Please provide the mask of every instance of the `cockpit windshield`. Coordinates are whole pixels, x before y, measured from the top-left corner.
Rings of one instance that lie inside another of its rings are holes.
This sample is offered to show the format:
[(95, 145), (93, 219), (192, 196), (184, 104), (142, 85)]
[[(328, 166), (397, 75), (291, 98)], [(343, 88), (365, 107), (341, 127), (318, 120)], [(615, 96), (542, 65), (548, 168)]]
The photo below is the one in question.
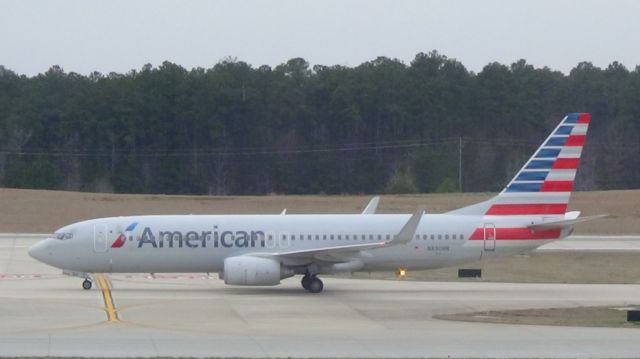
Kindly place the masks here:
[(57, 232), (55, 233), (54, 234), (54, 238), (58, 239), (59, 240), (65, 240), (73, 238), (73, 234), (68, 232)]

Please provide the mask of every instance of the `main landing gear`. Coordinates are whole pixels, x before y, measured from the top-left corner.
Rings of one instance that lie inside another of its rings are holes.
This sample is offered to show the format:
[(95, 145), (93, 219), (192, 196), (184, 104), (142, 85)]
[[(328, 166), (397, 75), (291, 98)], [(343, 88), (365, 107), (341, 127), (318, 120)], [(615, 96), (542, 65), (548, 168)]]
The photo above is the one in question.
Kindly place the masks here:
[(320, 293), (323, 289), (323, 283), (316, 275), (308, 274), (308, 273), (303, 276), (301, 283), (303, 288), (311, 293)]
[(89, 279), (85, 279), (82, 283), (82, 288), (85, 290), (90, 290), (92, 287), (92, 283)]

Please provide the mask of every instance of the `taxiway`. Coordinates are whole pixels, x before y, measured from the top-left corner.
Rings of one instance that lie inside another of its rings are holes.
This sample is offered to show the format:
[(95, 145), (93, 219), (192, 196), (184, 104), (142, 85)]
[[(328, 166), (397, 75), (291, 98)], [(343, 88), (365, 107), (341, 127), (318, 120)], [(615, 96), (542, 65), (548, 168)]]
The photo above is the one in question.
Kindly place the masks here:
[(164, 356), (217, 357), (639, 357), (640, 329), (557, 327), (454, 322), (434, 319), (433, 315), (490, 310), (607, 305), (623, 306), (640, 303), (640, 285), (510, 284), (506, 283), (458, 282), (451, 283), (363, 280), (325, 278), (326, 291), (315, 296), (302, 290), (298, 279), (287, 279), (278, 287), (248, 288), (225, 286), (215, 274), (139, 275), (104, 275), (90, 291), (81, 290), (80, 279), (63, 276), (58, 270), (37, 262), (27, 256), (27, 248), (40, 237), (35, 235), (7, 236), (0, 239), (0, 356), (88, 356), (131, 357)]

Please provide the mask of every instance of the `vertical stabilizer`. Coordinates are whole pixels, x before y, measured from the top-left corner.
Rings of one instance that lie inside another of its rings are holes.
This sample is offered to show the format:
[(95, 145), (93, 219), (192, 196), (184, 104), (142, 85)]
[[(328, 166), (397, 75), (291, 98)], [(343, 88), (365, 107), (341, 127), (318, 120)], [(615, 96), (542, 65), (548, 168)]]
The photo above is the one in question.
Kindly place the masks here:
[(564, 215), (568, 205), (570, 195), (573, 188), (576, 172), (579, 165), (582, 151), (585, 141), (590, 119), (590, 113), (572, 113), (567, 115), (502, 191), (496, 197), (484, 202), (449, 212), (451, 214), (486, 215)]

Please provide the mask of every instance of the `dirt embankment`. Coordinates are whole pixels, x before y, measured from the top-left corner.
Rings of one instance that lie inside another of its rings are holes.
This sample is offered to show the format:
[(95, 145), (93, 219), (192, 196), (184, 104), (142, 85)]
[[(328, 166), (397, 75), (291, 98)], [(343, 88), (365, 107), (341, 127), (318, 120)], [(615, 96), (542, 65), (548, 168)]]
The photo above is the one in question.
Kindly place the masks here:
[[(0, 232), (48, 233), (63, 225), (86, 219), (109, 216), (153, 214), (256, 214), (279, 213), (286, 207), (289, 214), (306, 213), (359, 213), (369, 200), (370, 196), (180, 196), (104, 194), (34, 190), (0, 189)], [(623, 191), (578, 192), (572, 196), (570, 210), (580, 210), (585, 215), (607, 213), (610, 217), (576, 226), (576, 234), (640, 234), (640, 190)], [(441, 213), (490, 198), (494, 194), (483, 193), (479, 194), (439, 194), (382, 196), (379, 209), (379, 213), (412, 213), (418, 205), (426, 206), (428, 213)]]

